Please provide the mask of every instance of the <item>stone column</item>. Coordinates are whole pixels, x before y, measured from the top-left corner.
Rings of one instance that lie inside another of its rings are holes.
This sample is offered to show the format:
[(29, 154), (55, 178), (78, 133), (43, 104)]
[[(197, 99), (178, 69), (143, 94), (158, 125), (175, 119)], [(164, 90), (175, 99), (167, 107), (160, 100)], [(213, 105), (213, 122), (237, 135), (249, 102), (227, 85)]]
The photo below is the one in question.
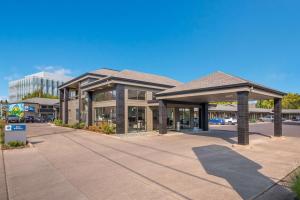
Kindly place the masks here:
[(125, 127), (125, 120), (128, 120), (126, 119), (125, 118), (125, 89), (124, 85), (118, 84), (116, 87), (116, 133), (119, 134), (123, 134), (126, 132)]
[(208, 131), (208, 103), (202, 103), (201, 106), (201, 116), (202, 130), (204, 131)]
[(61, 89), (59, 91), (59, 119), (62, 120), (63, 120), (63, 106), (64, 100), (63, 102), (64, 98), (64, 91), (65, 90)]
[(91, 126), (93, 123), (93, 117), (92, 102), (93, 93), (92, 91), (88, 91), (87, 94), (87, 122), (86, 122), (88, 126)]
[(162, 134), (166, 134), (167, 132), (167, 105), (166, 101), (162, 100), (159, 100), (159, 133)]
[(249, 93), (248, 91), (245, 91), (241, 92), (237, 92), (237, 96), (238, 110), (237, 114), (238, 128), (238, 144), (244, 145), (248, 145), (249, 143), (249, 110), (248, 99)]
[(63, 113), (64, 117), (63, 118), (63, 122), (64, 124), (68, 124), (68, 115), (69, 113), (68, 108), (69, 92), (69, 88), (64, 88), (64, 109)]
[(78, 111), (79, 109), (78, 118), (79, 122), (83, 121), (82, 120), (81, 118), (82, 114), (81, 116), (82, 109), (82, 105), (81, 92), (81, 83), (79, 83), (78, 86)]
[(180, 122), (180, 114), (179, 109), (180, 108), (176, 107), (174, 109), (174, 128), (177, 129), (177, 122)]
[(194, 108), (190, 108), (190, 128), (194, 128)]
[(274, 101), (274, 136), (280, 137), (281, 135), (282, 137), (282, 99), (278, 98), (275, 98)]

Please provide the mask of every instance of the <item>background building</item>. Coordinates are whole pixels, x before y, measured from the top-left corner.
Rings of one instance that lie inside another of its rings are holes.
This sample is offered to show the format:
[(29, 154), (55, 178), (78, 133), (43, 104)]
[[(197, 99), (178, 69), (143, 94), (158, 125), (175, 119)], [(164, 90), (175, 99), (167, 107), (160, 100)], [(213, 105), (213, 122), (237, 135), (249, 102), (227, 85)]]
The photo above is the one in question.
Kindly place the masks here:
[(42, 92), (43, 94), (47, 94), (55, 96), (58, 96), (58, 86), (70, 80), (71, 78), (72, 77), (63, 76), (48, 72), (41, 72), (26, 76), (23, 78), (18, 80), (10, 81), (9, 84), (9, 100), (10, 102), (14, 102), (22, 100), (23, 97), (31, 93), (38, 91)]

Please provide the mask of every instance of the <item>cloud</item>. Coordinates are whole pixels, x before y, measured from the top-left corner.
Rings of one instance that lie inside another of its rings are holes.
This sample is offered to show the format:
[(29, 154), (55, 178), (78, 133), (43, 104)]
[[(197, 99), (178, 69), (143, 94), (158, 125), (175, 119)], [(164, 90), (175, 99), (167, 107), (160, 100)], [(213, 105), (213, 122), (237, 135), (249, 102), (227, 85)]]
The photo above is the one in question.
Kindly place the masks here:
[(49, 65), (51, 66), (37, 66), (36, 69), (40, 70), (38, 71), (43, 71), (52, 73), (58, 76), (67, 76), (72, 74), (72, 71), (69, 69), (59, 66), (53, 66)]
[(20, 76), (19, 74), (15, 73), (11, 74), (7, 76), (4, 76), (4, 80), (10, 81), (18, 79)]
[(267, 80), (272, 81), (284, 81), (290, 78), (291, 76), (291, 74), (283, 73), (270, 73), (266, 76)]

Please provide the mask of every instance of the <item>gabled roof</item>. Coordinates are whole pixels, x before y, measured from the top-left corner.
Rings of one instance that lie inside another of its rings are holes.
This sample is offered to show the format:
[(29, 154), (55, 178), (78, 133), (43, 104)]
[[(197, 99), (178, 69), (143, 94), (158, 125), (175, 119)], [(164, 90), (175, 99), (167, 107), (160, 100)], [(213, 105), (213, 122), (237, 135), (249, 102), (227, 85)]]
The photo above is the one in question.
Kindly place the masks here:
[(209, 75), (192, 81), (166, 90), (158, 93), (157, 95), (161, 96), (178, 93), (182, 93), (194, 91), (203, 91), (216, 89), (220, 89), (245, 86), (254, 87), (255, 87), (269, 91), (270, 91), (277, 94), (284, 95), (285, 93), (269, 88), (238, 77), (230, 75), (220, 71), (218, 71)]
[(133, 84), (140, 84), (138, 83), (154, 86), (160, 86), (169, 88), (177, 86), (182, 84), (182, 83), (173, 79), (163, 76), (158, 75), (139, 72), (131, 70), (121, 70), (123, 71), (116, 72), (109, 76), (101, 78), (98, 80), (85, 85), (81, 88), (88, 88), (97, 86), (98, 84), (112, 80), (117, 82), (119, 81), (123, 83), (124, 84), (123, 82), (127, 82)]
[(112, 69), (105, 68), (101, 68), (103, 69), (99, 69), (91, 72), (89, 73), (102, 75), (109, 76), (113, 75), (121, 71)]
[(131, 70), (122, 70), (122, 71), (113, 75), (113, 77), (120, 78), (124, 78), (124, 79), (140, 81), (152, 83), (162, 84), (164, 85), (177, 86), (182, 84), (182, 83), (176, 80), (163, 76), (152, 74), (139, 72)]

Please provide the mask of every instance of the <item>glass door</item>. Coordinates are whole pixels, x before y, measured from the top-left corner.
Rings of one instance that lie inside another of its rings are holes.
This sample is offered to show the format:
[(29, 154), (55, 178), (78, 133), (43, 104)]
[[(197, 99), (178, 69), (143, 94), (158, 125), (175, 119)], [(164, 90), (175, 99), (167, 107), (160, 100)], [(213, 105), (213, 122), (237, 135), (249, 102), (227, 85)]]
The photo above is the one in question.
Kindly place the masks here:
[(186, 128), (191, 128), (191, 124), (190, 109), (188, 108), (179, 108), (180, 118), (180, 124), (181, 128), (185, 129)]
[(132, 106), (128, 106), (128, 132), (135, 132), (146, 131), (146, 111), (145, 107)]

